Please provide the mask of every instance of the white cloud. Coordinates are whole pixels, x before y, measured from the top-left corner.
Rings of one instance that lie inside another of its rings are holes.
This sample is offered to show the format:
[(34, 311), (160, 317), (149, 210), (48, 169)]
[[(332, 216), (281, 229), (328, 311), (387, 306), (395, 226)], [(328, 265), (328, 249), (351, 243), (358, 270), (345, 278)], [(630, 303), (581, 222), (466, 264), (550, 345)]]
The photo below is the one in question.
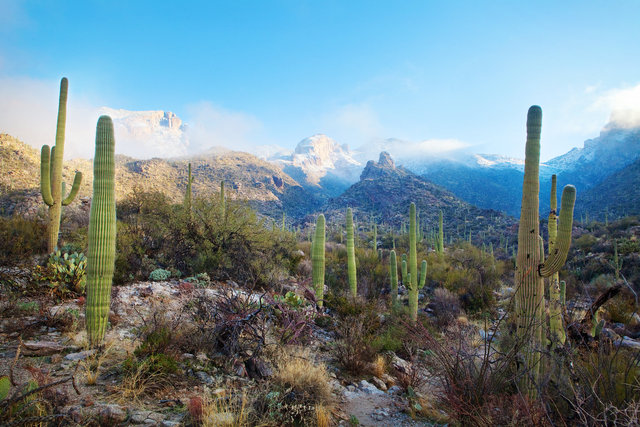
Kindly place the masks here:
[(629, 128), (640, 127), (640, 84), (630, 87), (610, 90), (600, 95), (593, 105), (594, 109), (606, 109), (610, 111), (609, 127), (614, 126), (625, 128)]
[[(186, 127), (167, 127), (164, 111), (132, 111), (98, 106), (89, 101), (75, 90), (72, 81), (69, 82), (65, 147), (65, 158), (91, 158), (94, 154), (95, 128), (99, 115), (109, 114), (114, 120), (116, 144), (116, 153), (123, 154), (136, 158), (172, 157), (198, 153), (214, 146), (221, 146), (234, 150), (247, 150), (257, 142), (262, 142), (259, 133), (263, 126), (255, 117), (239, 112), (230, 112), (205, 101), (187, 107)], [(59, 81), (35, 79), (26, 77), (0, 77), (0, 131), (16, 137), (38, 149), (45, 144), (53, 146), (55, 139), (59, 92)]]
[(331, 136), (342, 143), (346, 143), (353, 147), (367, 142), (375, 138), (378, 138), (384, 135), (384, 131), (377, 114), (369, 104), (365, 103), (358, 104), (347, 104), (328, 114), (324, 118), (322, 126), (322, 131)]
[[(44, 144), (51, 145), (55, 144), (55, 138), (59, 92), (59, 81), (38, 80), (24, 77), (17, 78), (7, 77), (0, 77), (0, 131), (10, 134), (39, 149)], [(65, 152), (65, 158), (80, 157), (93, 157), (93, 151), (95, 135), (95, 126), (99, 115), (97, 107), (92, 106), (84, 99), (74, 95), (71, 81), (68, 99)]]
[(187, 106), (188, 123), (186, 132), (188, 139), (188, 152), (193, 153), (201, 152), (214, 146), (222, 146), (234, 150), (246, 150), (260, 142), (260, 134), (263, 127), (261, 122), (253, 116), (240, 112), (229, 111), (216, 106), (209, 102), (205, 101)]

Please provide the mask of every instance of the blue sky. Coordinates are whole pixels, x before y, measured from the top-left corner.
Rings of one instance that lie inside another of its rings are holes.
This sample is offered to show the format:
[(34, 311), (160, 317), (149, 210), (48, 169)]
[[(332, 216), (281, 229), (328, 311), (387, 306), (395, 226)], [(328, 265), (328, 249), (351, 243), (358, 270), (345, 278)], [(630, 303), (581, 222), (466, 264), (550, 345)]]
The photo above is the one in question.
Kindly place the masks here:
[[(9, 105), (12, 98), (26, 112), (41, 112), (43, 124), (55, 120), (55, 95), (60, 76), (70, 79), (70, 111), (90, 124), (70, 133), (79, 141), (96, 124), (89, 111), (100, 106), (133, 110), (170, 110), (189, 123), (208, 122), (212, 143), (247, 149), (255, 145), (272, 144), (292, 148), (303, 137), (322, 132), (354, 148), (379, 138), (398, 138), (430, 145), (467, 145), (471, 151), (522, 157), (524, 150), (524, 123), (527, 108), (534, 103), (544, 108), (542, 159), (552, 158), (596, 135), (617, 109), (640, 111), (640, 1), (530, 1), (297, 1), (239, 0), (199, 2), (127, 1), (34, 1), (0, 0), (0, 113), (20, 109)], [(30, 135), (29, 117), (0, 123), (1, 127), (38, 146), (42, 135)], [(40, 105), (46, 100), (37, 96), (40, 89), (53, 99), (53, 108)]]

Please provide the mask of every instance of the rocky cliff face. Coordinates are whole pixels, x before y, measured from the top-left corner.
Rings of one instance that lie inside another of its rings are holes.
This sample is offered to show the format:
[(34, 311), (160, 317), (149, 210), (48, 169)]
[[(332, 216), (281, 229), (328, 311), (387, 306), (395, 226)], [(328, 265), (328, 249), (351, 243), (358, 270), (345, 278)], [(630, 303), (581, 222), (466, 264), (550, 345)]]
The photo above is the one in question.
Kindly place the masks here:
[(455, 238), (462, 237), (471, 231), (475, 239), (480, 232), (485, 233), (491, 230), (496, 233), (511, 231), (515, 223), (514, 219), (496, 211), (481, 209), (459, 199), (452, 193), (418, 176), (402, 167), (397, 166), (389, 154), (383, 151), (380, 155), (378, 162), (369, 161), (362, 172), (359, 182), (351, 186), (341, 196), (329, 200), (324, 210), (326, 217), (331, 221), (342, 221), (347, 207), (351, 207), (357, 216), (368, 223), (372, 217), (379, 223), (383, 222), (397, 227), (408, 218), (408, 210), (411, 202), (415, 202), (423, 224), (429, 228), (437, 225), (439, 210), (443, 211), (445, 219), (445, 232)]

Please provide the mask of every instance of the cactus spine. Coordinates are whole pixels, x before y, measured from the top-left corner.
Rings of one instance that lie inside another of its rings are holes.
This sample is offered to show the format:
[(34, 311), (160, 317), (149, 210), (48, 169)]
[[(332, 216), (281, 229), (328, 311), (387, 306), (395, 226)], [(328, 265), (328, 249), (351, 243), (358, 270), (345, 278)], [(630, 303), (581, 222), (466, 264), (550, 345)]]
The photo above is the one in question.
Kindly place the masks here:
[(314, 239), (312, 245), (312, 266), (313, 286), (315, 290), (317, 303), (319, 307), (323, 307), (325, 270), (325, 218), (323, 214), (320, 214), (317, 219)]
[(391, 299), (392, 307), (395, 307), (397, 303), (398, 289), (397, 261), (395, 249), (390, 252), (390, 269), (391, 291)]
[(192, 181), (193, 183), (192, 170), (191, 163), (189, 163), (188, 166), (188, 174), (187, 183), (184, 202), (184, 206), (186, 211), (191, 215), (192, 197)]
[(94, 177), (88, 236), (87, 287), (86, 320), (88, 337), (92, 347), (100, 345), (105, 335), (110, 305), (112, 278), (114, 270), (116, 238), (115, 178), (114, 148), (115, 144), (112, 119), (107, 116), (101, 116), (98, 121), (96, 133), (96, 148), (94, 160)]
[(415, 203), (411, 203), (409, 214), (409, 260), (408, 264), (409, 270), (409, 282), (407, 285), (408, 289), (409, 307), (411, 320), (415, 322), (417, 319), (418, 291), (417, 251), (416, 242), (416, 208)]
[(347, 258), (348, 280), (351, 293), (354, 298), (357, 294), (357, 284), (356, 269), (355, 252), (354, 233), (353, 216), (351, 208), (348, 208), (346, 215), (347, 246)]
[(532, 399), (536, 394), (536, 384), (540, 369), (540, 349), (542, 341), (542, 331), (544, 300), (544, 289), (543, 278), (548, 277), (559, 270), (566, 260), (571, 240), (572, 217), (575, 200), (575, 186), (566, 186), (563, 191), (559, 224), (556, 242), (548, 258), (544, 261), (539, 234), (539, 173), (540, 139), (542, 112), (540, 107), (533, 106), (528, 110), (527, 123), (527, 134), (522, 203), (518, 234), (518, 248), (515, 277), (516, 289), (516, 313), (518, 333), (522, 342), (527, 344), (524, 350), (525, 367), (526, 371), (523, 382), (524, 388)]
[(47, 227), (48, 241), (47, 247), (49, 253), (54, 252), (58, 243), (62, 206), (67, 206), (75, 199), (82, 181), (82, 176), (81, 172), (76, 172), (70, 193), (65, 197), (65, 187), (62, 181), (62, 168), (65, 138), (67, 93), (68, 93), (68, 82), (67, 78), (62, 78), (60, 86), (59, 104), (56, 134), (56, 144), (50, 149), (49, 145), (44, 145), (41, 150), (41, 177), (40, 184), (43, 201), (49, 208), (49, 219)]

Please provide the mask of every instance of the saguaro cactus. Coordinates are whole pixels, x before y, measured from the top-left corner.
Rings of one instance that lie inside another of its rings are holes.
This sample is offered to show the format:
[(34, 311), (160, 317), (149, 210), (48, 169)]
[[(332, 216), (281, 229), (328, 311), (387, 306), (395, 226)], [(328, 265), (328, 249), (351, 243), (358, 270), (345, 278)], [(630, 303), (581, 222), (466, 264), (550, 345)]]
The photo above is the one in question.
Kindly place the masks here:
[(325, 218), (323, 214), (320, 214), (317, 219), (314, 239), (312, 245), (312, 265), (313, 287), (314, 287), (319, 307), (323, 307), (325, 270)]
[(409, 272), (409, 282), (407, 285), (408, 291), (409, 307), (411, 320), (415, 322), (417, 319), (418, 289), (417, 251), (416, 236), (416, 208), (415, 203), (411, 203), (409, 214), (409, 260), (408, 264)]
[(390, 253), (390, 270), (391, 292), (391, 299), (392, 307), (396, 306), (397, 302), (398, 290), (398, 283), (397, 262), (396, 253), (394, 249)]
[(115, 173), (114, 148), (115, 144), (112, 119), (107, 116), (101, 116), (98, 121), (96, 133), (96, 147), (94, 161), (94, 171), (93, 196), (91, 204), (88, 237), (86, 323), (88, 336), (91, 346), (97, 346), (101, 344), (105, 334), (110, 306), (112, 279), (114, 270), (116, 239)]
[(556, 242), (548, 258), (544, 260), (544, 254), (539, 233), (539, 173), (540, 139), (542, 112), (540, 107), (534, 105), (528, 110), (525, 167), (521, 213), (518, 234), (518, 248), (515, 277), (516, 289), (516, 315), (519, 338), (526, 344), (523, 352), (526, 371), (522, 382), (530, 397), (535, 397), (536, 393), (535, 384), (539, 375), (544, 303), (544, 289), (543, 278), (548, 277), (559, 270), (566, 260), (571, 240), (572, 219), (576, 193), (574, 186), (566, 186), (563, 191), (559, 224)]
[(224, 181), (220, 181), (220, 205), (221, 217), (224, 218), (226, 209), (225, 193), (224, 188)]
[(347, 260), (348, 280), (351, 293), (354, 298), (357, 294), (357, 282), (356, 269), (355, 250), (354, 235), (353, 216), (351, 208), (348, 208), (346, 215), (347, 246)]
[(192, 197), (192, 185), (193, 181), (192, 172), (192, 167), (190, 162), (188, 165), (188, 174), (187, 183), (184, 202), (184, 206), (186, 211), (190, 214), (191, 214)]
[(373, 250), (377, 252), (377, 224), (374, 223), (373, 226), (373, 239), (372, 244)]
[(56, 145), (50, 149), (49, 145), (44, 145), (41, 150), (41, 177), (40, 184), (43, 201), (49, 208), (49, 220), (47, 228), (48, 240), (48, 252), (54, 252), (57, 247), (61, 216), (61, 207), (69, 205), (77, 195), (82, 181), (82, 176), (81, 172), (76, 172), (70, 193), (65, 198), (64, 191), (65, 187), (62, 181), (62, 168), (65, 138), (66, 110), (68, 87), (68, 82), (67, 78), (62, 78), (60, 86), (59, 104), (56, 135)]
[(438, 234), (437, 247), (436, 252), (440, 254), (444, 253), (444, 242), (443, 221), (443, 213), (441, 209), (439, 212), (439, 225)]

